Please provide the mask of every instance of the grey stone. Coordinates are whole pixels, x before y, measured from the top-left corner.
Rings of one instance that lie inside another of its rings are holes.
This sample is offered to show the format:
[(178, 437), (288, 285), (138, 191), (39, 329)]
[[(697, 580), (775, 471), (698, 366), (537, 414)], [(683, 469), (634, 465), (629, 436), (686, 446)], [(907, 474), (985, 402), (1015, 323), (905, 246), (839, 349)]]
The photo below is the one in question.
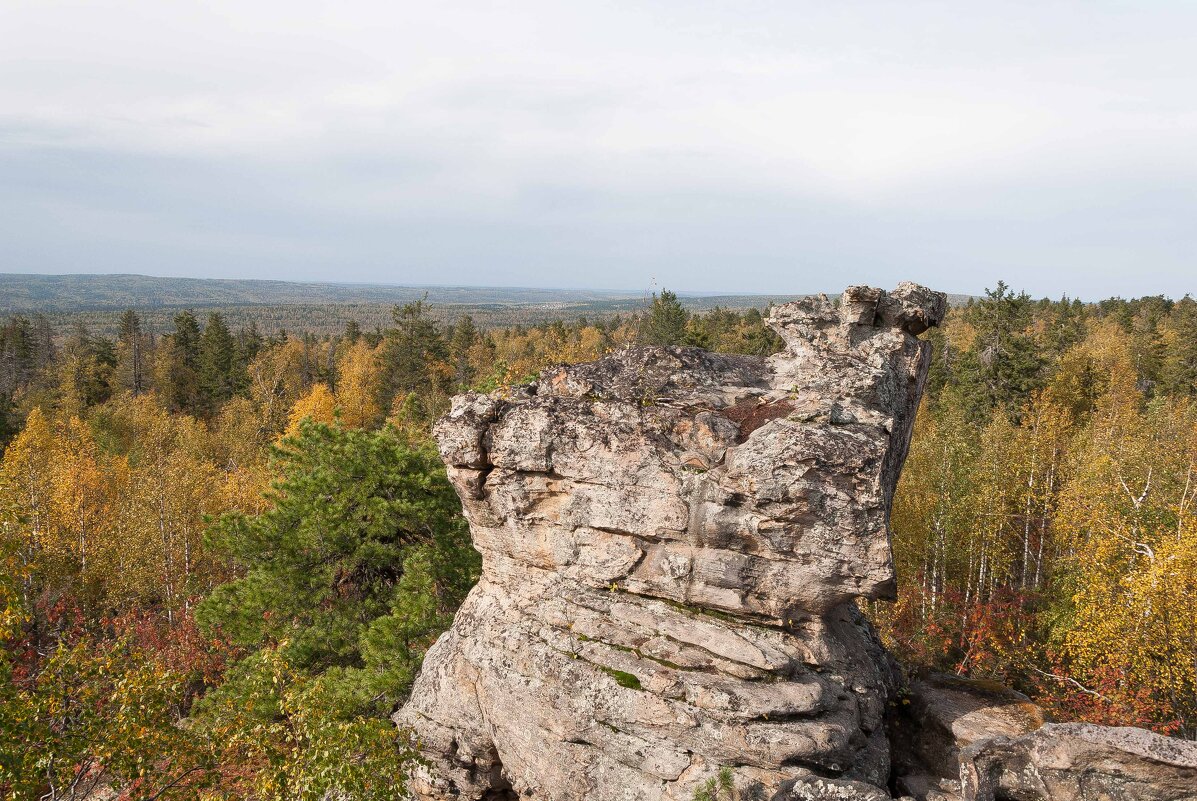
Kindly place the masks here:
[(977, 741), (962, 752), (961, 779), (965, 801), (992, 801), (1004, 799), (1023, 801), (1194, 801), (1197, 797), (1197, 743), (1169, 738), (1136, 728), (1071, 723), (1044, 725), (1033, 733), (1016, 738), (998, 737)]
[(960, 773), (960, 751), (977, 741), (1000, 736), (1014, 738), (1034, 731), (1045, 723), (1044, 712), (1026, 696), (993, 682), (970, 680), (946, 674), (930, 673), (915, 677), (909, 684), (909, 703), (903, 719), (891, 723), (891, 739), (902, 738), (913, 751), (913, 756), (933, 774), (942, 778), (957, 779)]
[(891, 797), (888, 793), (873, 785), (856, 781), (824, 778), (820, 777), (801, 777), (786, 782), (770, 801), (889, 801)]
[[(893, 292), (851, 287), (838, 305), (822, 296), (776, 307), (768, 321), (787, 343), (784, 351), (766, 359), (667, 347), (628, 348), (591, 363), (548, 370), (537, 383), (514, 391), (459, 396), (434, 431), (483, 559), (483, 575), (446, 633), (431, 647), (409, 701), (394, 718), (413, 731), (428, 762), (408, 784), (421, 799), (482, 799), (508, 794), (545, 801), (686, 801), (724, 766), (732, 768), (736, 786), (762, 799), (789, 783), (792, 798), (885, 798), (891, 756), (882, 718), (898, 684), (895, 668), (854, 599), (892, 597), (895, 587), (887, 518), (927, 369), (928, 346), (913, 335), (938, 322), (946, 309), (943, 295), (906, 283)], [(858, 795), (792, 795), (822, 787), (828, 793), (847, 787)]]

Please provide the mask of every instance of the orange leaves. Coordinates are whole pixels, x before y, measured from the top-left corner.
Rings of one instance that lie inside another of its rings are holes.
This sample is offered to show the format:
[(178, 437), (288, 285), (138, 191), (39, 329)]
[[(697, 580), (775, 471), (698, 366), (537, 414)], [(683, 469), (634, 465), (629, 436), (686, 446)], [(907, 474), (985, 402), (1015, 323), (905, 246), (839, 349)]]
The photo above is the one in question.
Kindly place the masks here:
[(318, 383), (313, 386), (309, 392), (298, 399), (290, 411), (285, 436), (293, 436), (298, 434), (300, 423), (305, 420), (332, 425), (335, 421), (335, 410), (336, 404), (333, 394), (325, 383)]

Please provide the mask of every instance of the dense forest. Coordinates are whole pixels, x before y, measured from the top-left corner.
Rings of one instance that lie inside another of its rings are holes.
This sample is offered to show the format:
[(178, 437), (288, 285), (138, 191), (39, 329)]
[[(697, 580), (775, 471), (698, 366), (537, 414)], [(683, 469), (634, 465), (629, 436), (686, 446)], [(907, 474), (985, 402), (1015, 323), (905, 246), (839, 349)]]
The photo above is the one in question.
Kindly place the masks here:
[[(388, 323), (366, 330), (356, 321), (336, 333), (271, 333), (180, 310), (164, 333), (153, 335), (135, 311), (124, 312), (112, 337), (77, 326), (61, 337), (44, 316), (11, 317), (0, 333), (0, 753), (0, 792), (7, 798), (82, 798), (95, 787), (112, 786), (125, 798), (383, 799), (400, 797), (411, 748), (386, 717), (407, 691), (427, 646), (442, 632), (478, 573), (477, 558), (428, 431), (455, 392), (524, 382), (552, 363), (589, 360), (630, 343), (680, 344), (762, 356), (780, 347), (758, 310), (690, 311), (665, 291), (642, 314), (491, 328), (463, 315), (449, 325), (420, 299), (395, 307)], [(935, 357), (892, 521), (901, 592), (897, 604), (872, 603), (867, 610), (905, 664), (1009, 682), (1064, 718), (1140, 725), (1192, 739), (1197, 731), (1197, 301), (1179, 300), (1038, 301), (1001, 286), (952, 312), (943, 328), (928, 333)]]

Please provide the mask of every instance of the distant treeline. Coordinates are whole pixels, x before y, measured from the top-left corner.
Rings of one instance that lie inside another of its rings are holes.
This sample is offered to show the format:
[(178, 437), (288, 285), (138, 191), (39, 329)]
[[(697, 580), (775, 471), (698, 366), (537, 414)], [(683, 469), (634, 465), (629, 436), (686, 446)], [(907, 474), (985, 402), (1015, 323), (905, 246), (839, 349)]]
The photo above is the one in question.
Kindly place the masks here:
[[(265, 337), (278, 336), (284, 333), (330, 336), (340, 333), (351, 320), (367, 331), (381, 331), (391, 325), (394, 303), (320, 303), (219, 306), (194, 305), (190, 310), (202, 320), (210, 313), (218, 313), (233, 330), (255, 326)], [(604, 320), (643, 312), (651, 305), (652, 297), (588, 301), (558, 301), (530, 304), (503, 303), (485, 304), (445, 304), (417, 296), (416, 300), (425, 300), (426, 314), (439, 323), (450, 326), (466, 315), (483, 330), (537, 325), (555, 321), (574, 323), (580, 320)], [(41, 312), (56, 338), (68, 336), (80, 324), (97, 335), (113, 338), (118, 335), (123, 309), (62, 312)], [(759, 296), (713, 296), (709, 297), (679, 297), (679, 303), (689, 311), (698, 312), (719, 308), (740, 310), (765, 308), (774, 302), (784, 302), (794, 296), (763, 297)], [(143, 330), (160, 334), (172, 331), (175, 316), (185, 309), (178, 307), (136, 307)], [(38, 316), (38, 312), (20, 314), (31, 319)]]
[[(334, 336), (353, 320), (364, 330), (383, 330), (390, 325), (394, 306), (424, 300), (428, 315), (442, 324), (452, 324), (467, 315), (482, 329), (534, 325), (555, 320), (602, 319), (645, 311), (653, 301), (651, 293), (592, 290), (462, 287), (416, 287), (276, 281), (166, 278), (132, 275), (77, 275), (59, 276), (0, 274), (0, 312), (25, 316), (45, 315), (56, 338), (68, 336), (79, 323), (95, 335), (116, 338), (124, 310), (136, 310), (143, 330), (157, 335), (170, 332), (176, 314), (190, 308), (201, 320), (214, 311), (234, 330), (255, 325), (267, 337), (287, 332)], [(689, 311), (704, 311), (716, 308), (757, 309), (798, 297), (794, 295), (712, 295), (678, 297), (679, 302)]]
[(496, 287), (416, 286), (244, 279), (217, 279), (162, 277), (129, 274), (71, 275), (0, 274), (0, 311), (56, 311), (105, 310), (226, 306), (349, 303), (376, 303), (392, 305), (426, 297), (434, 303), (460, 305), (519, 304), (565, 301), (576, 302), (638, 297), (640, 292)]

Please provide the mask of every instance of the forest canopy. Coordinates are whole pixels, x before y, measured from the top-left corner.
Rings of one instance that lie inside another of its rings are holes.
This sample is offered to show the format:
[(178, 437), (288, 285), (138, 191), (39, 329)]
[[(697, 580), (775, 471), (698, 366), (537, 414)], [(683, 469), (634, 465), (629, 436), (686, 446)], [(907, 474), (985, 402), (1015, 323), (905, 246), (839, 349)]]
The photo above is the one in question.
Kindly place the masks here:
[[(585, 361), (636, 343), (695, 346), (728, 353), (767, 355), (781, 346), (758, 309), (691, 311), (667, 291), (639, 311), (600, 319), (486, 327), (465, 315), (447, 324), (420, 298), (392, 308), (388, 324), (367, 328), (352, 320), (335, 333), (261, 333), (254, 324), (232, 325), (218, 312), (175, 311), (167, 333), (152, 333), (136, 311), (125, 311), (111, 337), (92, 332), (79, 320), (60, 336), (45, 317), (13, 315), (0, 328), (0, 739), (0, 794), (9, 799), (82, 797), (92, 787), (110, 786), (125, 798), (400, 798), (411, 750), (387, 716), (402, 701), (422, 658), (478, 575), (477, 557), (429, 432), (457, 391), (495, 389), (526, 381), (553, 363)], [(1197, 731), (1197, 301), (1157, 297), (1097, 302), (1035, 300), (1002, 285), (953, 310), (942, 328), (927, 332), (934, 359), (892, 518), (900, 600), (866, 609), (905, 664), (1007, 682), (1063, 717), (1142, 726), (1193, 739)]]

